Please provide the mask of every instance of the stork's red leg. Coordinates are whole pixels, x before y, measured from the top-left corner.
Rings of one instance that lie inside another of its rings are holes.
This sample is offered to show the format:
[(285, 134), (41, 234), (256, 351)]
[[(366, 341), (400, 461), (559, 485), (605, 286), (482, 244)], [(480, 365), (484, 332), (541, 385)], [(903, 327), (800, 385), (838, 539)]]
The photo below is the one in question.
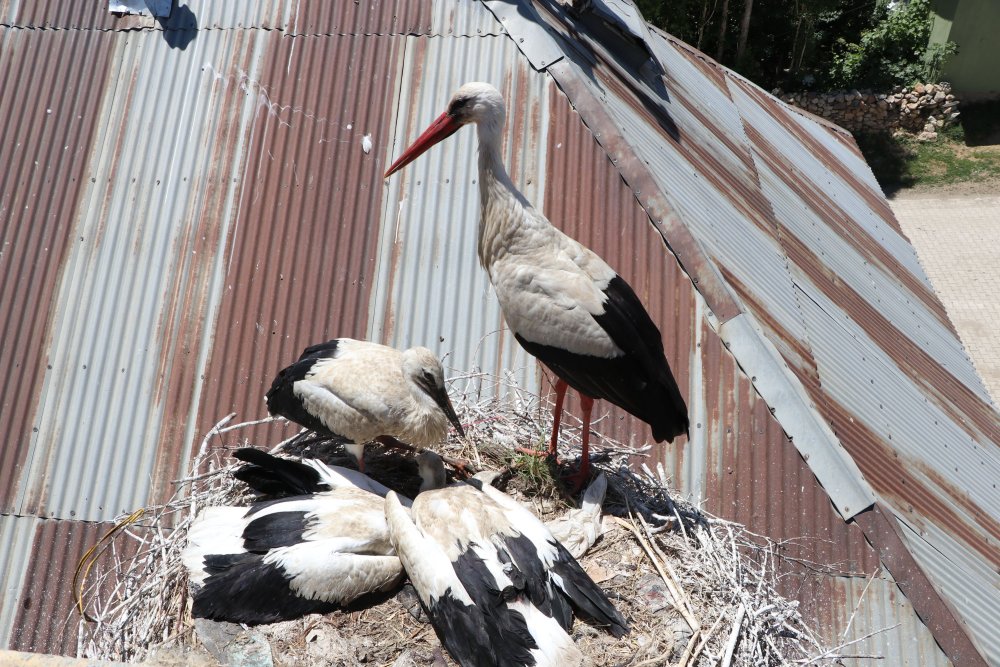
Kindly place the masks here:
[(555, 386), (556, 396), (555, 406), (553, 412), (553, 428), (549, 447), (547, 452), (534, 450), (520, 447), (515, 448), (515, 451), (534, 456), (549, 456), (558, 459), (557, 454), (558, 436), (560, 425), (564, 399), (568, 386), (566, 382), (561, 379), (558, 379)]
[(569, 476), (567, 481), (571, 482), (572, 486), (571, 492), (574, 493), (578, 492), (588, 477), (590, 464), (589, 457), (589, 445), (591, 416), (594, 399), (581, 393), (580, 395), (581, 407), (583, 415), (583, 428), (581, 436), (582, 440), (582, 452), (580, 468), (577, 472)]
[(555, 386), (556, 398), (553, 414), (553, 428), (549, 448), (549, 456), (556, 456), (557, 452), (558, 438), (564, 399), (568, 386), (566, 382), (559, 378)]

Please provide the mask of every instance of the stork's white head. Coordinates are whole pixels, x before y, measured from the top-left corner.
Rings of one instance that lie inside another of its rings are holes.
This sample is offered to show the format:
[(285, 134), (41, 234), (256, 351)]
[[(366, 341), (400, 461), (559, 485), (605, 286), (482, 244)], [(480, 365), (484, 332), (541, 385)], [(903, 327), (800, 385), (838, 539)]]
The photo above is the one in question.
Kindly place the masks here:
[(446, 113), (463, 125), (471, 123), (489, 123), (502, 127), (504, 122), (506, 113), (504, 101), (499, 91), (492, 84), (480, 82), (471, 82), (463, 85), (454, 93), (448, 104)]
[(421, 480), (420, 492), (442, 488), (446, 485), (446, 476), (444, 464), (442, 457), (433, 451), (427, 450), (423, 450), (417, 456), (418, 469)]
[(432, 146), (450, 136), (466, 124), (474, 123), (479, 126), (480, 142), (499, 142), (506, 114), (504, 101), (498, 90), (489, 83), (471, 82), (460, 87), (451, 98), (446, 109), (397, 159), (385, 173), (385, 178), (403, 168)]
[(411, 385), (411, 391), (416, 399), (422, 403), (430, 401), (429, 405), (441, 411), (457, 430), (460, 435), (464, 436), (464, 431), (451, 403), (445, 386), (443, 369), (436, 355), (430, 350), (424, 347), (415, 347), (405, 350), (402, 354), (401, 370), (404, 377)]

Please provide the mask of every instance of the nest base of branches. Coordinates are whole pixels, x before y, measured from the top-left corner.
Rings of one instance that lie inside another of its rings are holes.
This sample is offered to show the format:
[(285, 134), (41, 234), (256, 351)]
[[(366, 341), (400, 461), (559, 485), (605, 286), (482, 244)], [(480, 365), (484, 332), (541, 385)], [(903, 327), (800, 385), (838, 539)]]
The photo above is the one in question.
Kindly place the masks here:
[[(825, 661), (839, 657), (821, 646), (816, 634), (803, 622), (796, 603), (776, 593), (777, 555), (773, 545), (747, 533), (741, 526), (714, 518), (670, 494), (662, 468), (636, 473), (624, 466), (625, 456), (636, 452), (597, 437), (595, 467), (604, 471), (608, 480), (602, 535), (580, 561), (592, 578), (602, 586), (631, 624), (631, 632), (620, 640), (577, 620), (572, 636), (593, 665), (777, 665)], [(79, 656), (94, 659), (133, 661), (154, 658), (161, 664), (301, 665), (306, 664), (414, 666), (451, 664), (409, 587), (364, 606), (280, 623), (250, 627), (191, 618), (187, 575), (180, 559), (193, 517), (206, 505), (250, 503), (250, 496), (232, 477), (231, 449), (243, 445), (320, 458), (337, 465), (352, 465), (340, 446), (322, 441), (295, 439), (272, 446), (246, 440), (247, 428), (262, 422), (229, 425), (230, 415), (205, 437), (189, 477), (178, 481), (176, 497), (167, 504), (146, 510), (145, 519), (124, 527), (99, 547), (106, 566), (90, 573), (79, 602), (92, 620), (79, 622)], [(512, 453), (515, 447), (543, 447), (552, 418), (535, 397), (515, 389), (503, 400), (477, 400), (468, 390), (455, 404), (468, 436), (451, 444), (443, 453), (469, 461), (477, 468), (503, 471), (495, 485), (533, 508), (545, 520), (564, 514), (572, 505), (558, 482), (560, 472), (551, 461)], [(375, 446), (366, 448), (367, 472), (383, 483), (412, 497), (418, 485), (415, 463), (408, 457)], [(561, 445), (565, 455), (579, 454), (579, 424), (566, 424)]]

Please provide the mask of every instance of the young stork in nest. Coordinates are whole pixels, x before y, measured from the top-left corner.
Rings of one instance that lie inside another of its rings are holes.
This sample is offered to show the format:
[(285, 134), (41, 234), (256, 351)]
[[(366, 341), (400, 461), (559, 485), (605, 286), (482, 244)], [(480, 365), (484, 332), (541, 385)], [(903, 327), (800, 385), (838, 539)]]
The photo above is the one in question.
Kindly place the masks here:
[[(409, 513), (393, 491), (385, 497), (385, 511), (390, 539), (442, 643), (462, 667), (528, 666), (568, 667), (583, 664), (583, 656), (568, 633), (572, 629), (573, 612), (605, 628), (617, 638), (629, 632), (627, 622), (576, 561), (534, 514), (500, 491), (474, 478), (469, 481), (418, 494)], [(437, 454), (427, 451), (417, 456), (422, 478), (438, 478), (430, 487), (443, 485), (443, 466)]]
[(207, 507), (192, 525), (183, 558), (193, 586), (193, 616), (252, 624), (293, 619), (309, 613), (325, 613), (344, 606), (365, 595), (390, 591), (403, 579), (403, 570), (388, 538), (383, 499), (390, 489), (355, 470), (328, 466), (315, 459), (300, 463), (248, 448), (237, 450), (235, 457), (249, 463), (234, 474), (266, 499), (247, 507)]
[(375, 440), (390, 446), (400, 446), (398, 439), (418, 447), (437, 445), (446, 438), (449, 421), (463, 437), (464, 432), (447, 394), (442, 366), (436, 356), (428, 348), (416, 347), (402, 351), (372, 342), (341, 338), (308, 347), (295, 363), (279, 372), (266, 396), (268, 411), (273, 415), (280, 415), (323, 436), (337, 436), (350, 441), (345, 447), (356, 460), (359, 470), (364, 471), (363, 444)]
[(655, 441), (669, 440), (688, 431), (689, 421), (685, 402), (668, 365), (660, 333), (631, 287), (598, 255), (556, 229), (516, 188), (503, 166), (501, 148), (506, 109), (499, 91), (487, 83), (467, 83), (452, 96), (446, 111), (389, 167), (386, 177), (401, 169), (431, 147), (469, 123), (477, 126), (479, 145), (478, 173), (481, 204), (477, 254), (494, 287), (506, 322), (520, 344), (558, 375), (553, 430), (548, 453), (555, 457), (563, 399), (568, 385), (580, 394), (583, 417), (581, 468), (574, 477), (577, 489), (587, 477), (590, 416), (594, 399), (606, 399), (649, 424)]

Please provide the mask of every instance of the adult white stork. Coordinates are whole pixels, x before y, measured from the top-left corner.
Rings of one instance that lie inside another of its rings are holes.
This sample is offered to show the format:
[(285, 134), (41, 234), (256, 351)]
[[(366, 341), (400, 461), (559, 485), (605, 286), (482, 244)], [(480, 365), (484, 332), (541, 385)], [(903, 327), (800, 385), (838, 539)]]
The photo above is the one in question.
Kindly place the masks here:
[[(234, 473), (264, 499), (248, 507), (224, 506), (206, 508), (194, 521), (183, 557), (193, 588), (193, 616), (253, 624), (287, 620), (311, 613), (325, 613), (344, 606), (364, 596), (389, 591), (402, 580), (404, 572), (388, 538), (383, 499), (390, 489), (359, 472), (310, 460), (300, 463), (248, 448), (236, 451), (236, 458), (251, 463)], [(427, 475), (421, 489), (443, 484), (444, 465)]]
[[(418, 494), (408, 514), (393, 491), (386, 496), (385, 509), (390, 539), (440, 639), (454, 659), (463, 667), (532, 665), (562, 667), (582, 664), (584, 658), (570, 637), (574, 611), (619, 637), (629, 632), (627, 622), (577, 562), (530, 511), (505, 494), (479, 480), (475, 479)], [(423, 452), (417, 457), (422, 467), (444, 469), (434, 452)]]
[(558, 230), (524, 198), (509, 178), (501, 159), (501, 145), (506, 109), (499, 91), (487, 83), (467, 83), (452, 96), (446, 109), (388, 169), (386, 178), (407, 165), (432, 146), (467, 124), (476, 123), (479, 142), (479, 180), (481, 207), (478, 242), (478, 256), (494, 287), (507, 324), (520, 344), (558, 375), (553, 430), (548, 453), (555, 456), (563, 401), (567, 385), (579, 391), (583, 413), (582, 462), (575, 481), (578, 488), (589, 472), (589, 428), (593, 399), (606, 399), (649, 424), (655, 441), (670, 440), (688, 430), (687, 408), (665, 357), (660, 332), (629, 285), (596, 254)]
[(359, 470), (364, 470), (363, 444), (376, 439), (388, 445), (398, 444), (397, 439), (419, 447), (439, 444), (446, 438), (449, 421), (461, 436), (465, 434), (445, 389), (443, 369), (437, 357), (427, 348), (415, 347), (403, 351), (371, 342), (340, 338), (306, 348), (295, 363), (279, 372), (265, 398), (268, 410), (273, 415), (279, 415), (322, 435), (342, 437), (354, 444), (344, 445), (357, 461)]

